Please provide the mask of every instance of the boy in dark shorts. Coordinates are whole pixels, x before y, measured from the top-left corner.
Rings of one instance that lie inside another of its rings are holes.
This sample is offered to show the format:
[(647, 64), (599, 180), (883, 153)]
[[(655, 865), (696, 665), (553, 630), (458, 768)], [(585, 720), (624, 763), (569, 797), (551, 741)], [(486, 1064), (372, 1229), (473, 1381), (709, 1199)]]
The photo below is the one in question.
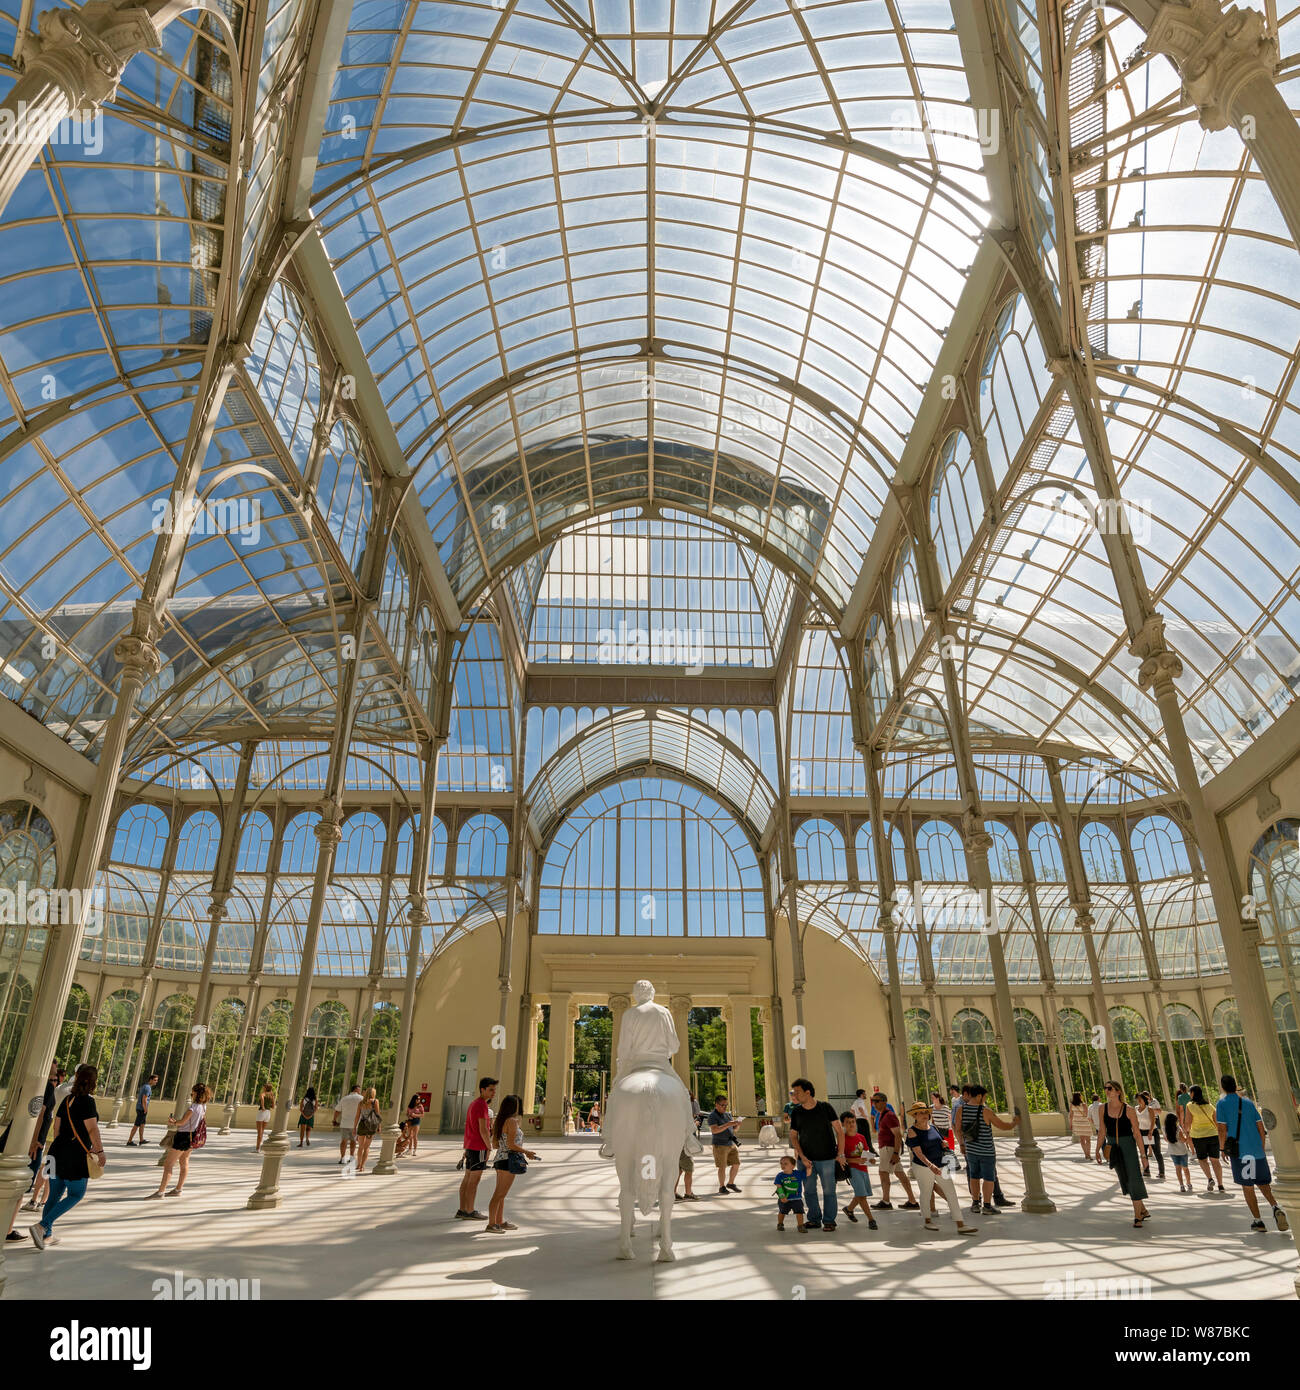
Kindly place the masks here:
[(795, 1160), (788, 1155), (780, 1159), (780, 1171), (773, 1181), (778, 1197), (778, 1213), (777, 1230), (783, 1230), (786, 1215), (793, 1213), (796, 1217), (798, 1229), (802, 1232), (805, 1228), (805, 1210), (802, 1194), (804, 1175), (796, 1166)]

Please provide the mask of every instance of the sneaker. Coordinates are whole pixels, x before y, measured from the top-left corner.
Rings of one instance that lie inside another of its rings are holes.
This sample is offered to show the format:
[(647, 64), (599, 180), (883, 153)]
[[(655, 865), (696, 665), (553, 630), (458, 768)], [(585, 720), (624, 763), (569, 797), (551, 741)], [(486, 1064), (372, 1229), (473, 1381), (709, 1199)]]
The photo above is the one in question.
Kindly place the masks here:
[(873, 1204), (873, 1209), (878, 1210), (892, 1210), (894, 1205), (890, 1202), (883, 1199)]
[(37, 1203), (33, 1200), (23, 1205), (22, 1209), (25, 1211), (35, 1211), (39, 1209)]
[(847, 1210), (844, 1214), (849, 1221), (856, 1224), (858, 1220), (856, 1213)]
[(1273, 1214), (1278, 1230), (1284, 1232), (1289, 1229), (1289, 1222), (1286, 1213), (1279, 1207), (1273, 1207)]
[(928, 1231), (934, 1232), (938, 1232), (939, 1228), (935, 1223), (928, 1219), (923, 1224), (923, 1228)]
[(46, 1243), (46, 1235), (38, 1223), (29, 1228), (29, 1235), (38, 1250), (44, 1250)]
[(991, 1215), (1001, 1216), (1001, 1210), (995, 1205), (991, 1205), (984, 1204), (982, 1214), (986, 1216)]
[(507, 1222), (499, 1224), (498, 1229), (504, 1231), (514, 1231), (518, 1229), (517, 1225)]
[(869, 1218), (869, 1230), (879, 1230), (878, 1223), (877, 1223), (874, 1218)]
[(685, 1200), (682, 1194), (674, 1193), (674, 1200), (678, 1202)]
[(466, 1220), (471, 1218), (472, 1214), (462, 1209), (458, 1209), (454, 1219), (459, 1220)]
[(776, 1228), (779, 1231), (785, 1231), (785, 1226), (783, 1221), (778, 1221)]
[(969, 1209), (969, 1214), (977, 1216), (982, 1214), (982, 1203), (978, 1202), (973, 1203)]
[(4, 1239), (9, 1242), (24, 1240), (23, 1234), (15, 1230), (11, 1230)]
[(499, 1225), (489, 1224), (485, 1227), (484, 1233), (504, 1233), (504, 1227)]
[(834, 1231), (836, 1228), (836, 1222), (825, 1222), (822, 1227), (823, 1231)]
[(1001, 1208), (1013, 1207), (1014, 1203), (1004, 1197), (999, 1197), (995, 1196), (994, 1201), (994, 1206)]
[(722, 1195), (724, 1196), (729, 1195), (728, 1189), (726, 1185), (721, 1185), (718, 1190), (718, 1195)]
[(800, 1228), (803, 1233), (816, 1232), (820, 1232), (821, 1228), (820, 1224), (809, 1220), (805, 1226)]
[(1262, 1232), (1266, 1230), (1266, 1225), (1262, 1219), (1259, 1219), (1252, 1222), (1250, 1229), (1254, 1232)]
[(700, 1200), (699, 1199), (698, 1195), (693, 1193), (684, 1194), (683, 1200), (694, 1201)]
[(742, 1190), (735, 1183), (728, 1183), (726, 1186), (726, 1190), (733, 1193), (740, 1194)]
[(901, 1209), (906, 1210), (920, 1210), (920, 1204), (915, 1201), (909, 1201), (901, 1205)]

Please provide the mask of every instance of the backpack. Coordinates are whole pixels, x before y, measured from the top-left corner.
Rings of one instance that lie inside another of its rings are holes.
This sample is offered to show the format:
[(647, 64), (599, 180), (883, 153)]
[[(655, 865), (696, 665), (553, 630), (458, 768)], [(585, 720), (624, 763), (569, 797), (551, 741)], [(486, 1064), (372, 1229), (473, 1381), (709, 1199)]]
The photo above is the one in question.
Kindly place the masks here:
[(982, 1113), (983, 1104), (973, 1105), (962, 1103), (961, 1110), (963, 1135), (968, 1139), (973, 1139), (977, 1137), (979, 1130), (979, 1123)]
[(207, 1136), (206, 1118), (201, 1118), (194, 1130), (191, 1143), (191, 1150), (197, 1150), (202, 1148), (206, 1144)]
[(372, 1108), (368, 1108), (362, 1114), (357, 1126), (357, 1134), (365, 1136), (372, 1136), (378, 1132), (381, 1124), (381, 1115)]
[(309, 1118), (313, 1117), (316, 1110), (316, 1101), (309, 1099), (304, 1099), (300, 1107), (300, 1112), (304, 1118)]

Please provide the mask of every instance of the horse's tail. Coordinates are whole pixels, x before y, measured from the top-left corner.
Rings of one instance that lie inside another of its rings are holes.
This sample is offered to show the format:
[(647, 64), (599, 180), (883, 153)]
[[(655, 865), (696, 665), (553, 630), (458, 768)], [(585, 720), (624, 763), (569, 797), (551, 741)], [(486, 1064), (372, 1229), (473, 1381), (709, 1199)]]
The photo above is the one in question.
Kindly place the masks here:
[[(657, 1170), (658, 1156), (652, 1151), (637, 1156), (638, 1169), (636, 1185), (637, 1206), (642, 1216), (649, 1217), (658, 1198), (661, 1176)], [(645, 1094), (645, 1118), (641, 1127), (641, 1134), (648, 1136), (657, 1136), (661, 1133), (662, 1097), (655, 1088)]]

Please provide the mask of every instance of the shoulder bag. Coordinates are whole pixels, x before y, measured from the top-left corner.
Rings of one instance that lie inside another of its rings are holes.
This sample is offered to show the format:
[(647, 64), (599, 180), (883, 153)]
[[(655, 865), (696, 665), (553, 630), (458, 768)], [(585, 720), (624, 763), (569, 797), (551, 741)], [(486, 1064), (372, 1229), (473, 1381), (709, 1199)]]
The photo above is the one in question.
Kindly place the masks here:
[(104, 1172), (104, 1164), (81, 1139), (71, 1115), (69, 1102), (70, 1098), (64, 1097), (63, 1110), (70, 1130), (77, 1142), (86, 1154), (88, 1172), (87, 1176), (92, 1179), (101, 1177)]

